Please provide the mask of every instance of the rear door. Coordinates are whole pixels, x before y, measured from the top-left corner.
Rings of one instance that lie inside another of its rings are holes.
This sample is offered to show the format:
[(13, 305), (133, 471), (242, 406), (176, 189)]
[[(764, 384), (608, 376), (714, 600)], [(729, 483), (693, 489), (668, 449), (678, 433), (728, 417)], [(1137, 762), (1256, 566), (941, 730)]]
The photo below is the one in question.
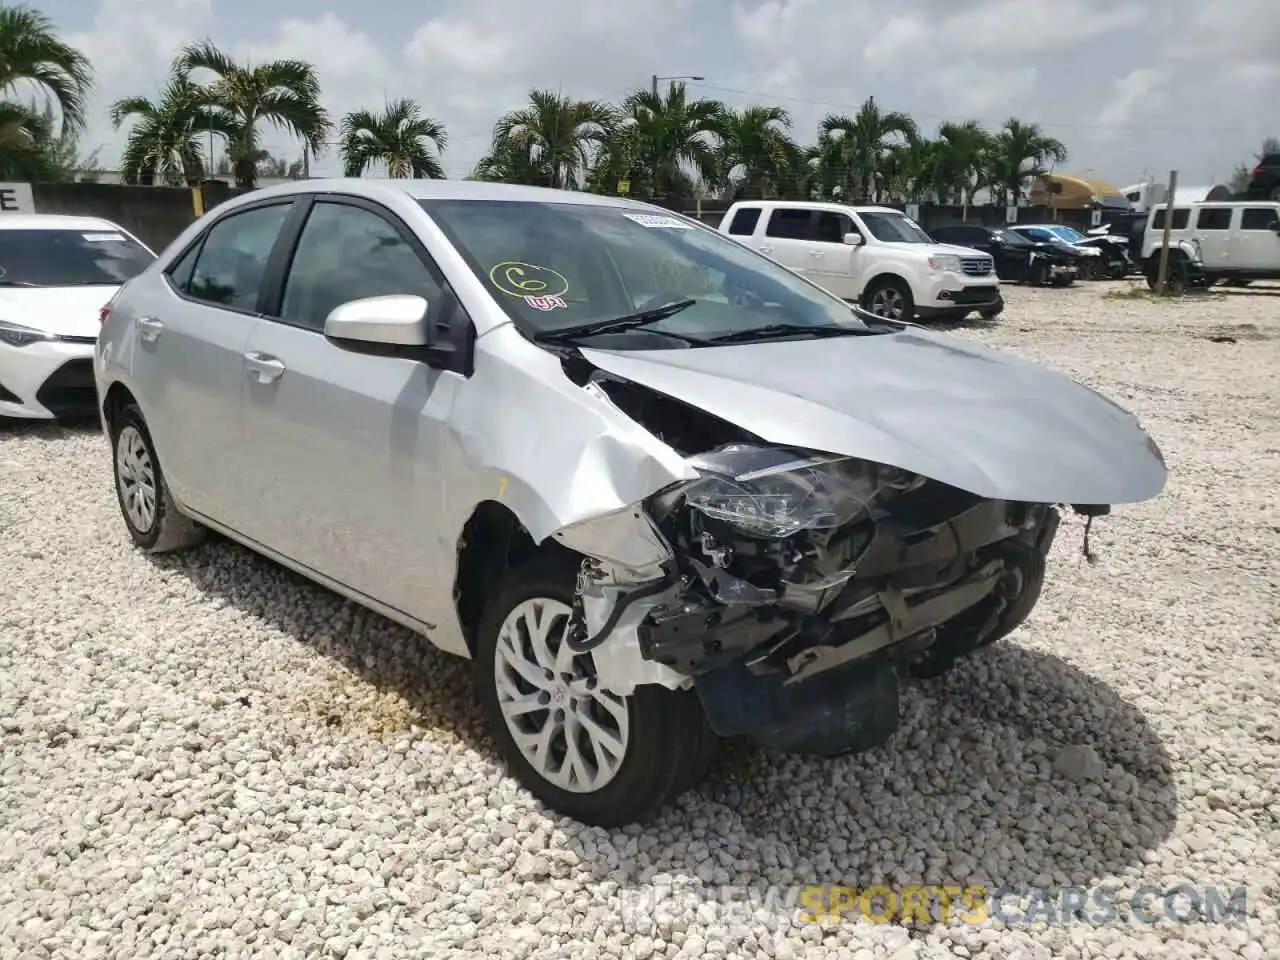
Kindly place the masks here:
[(296, 206), (292, 197), (236, 210), (214, 221), (164, 274), (165, 283), (131, 287), (123, 304), (133, 320), (131, 383), (152, 434), (168, 482), (181, 503), (214, 519), (230, 520), (244, 481), (240, 418), (244, 350), (258, 317), (268, 259), (287, 219)]
[(812, 267), (809, 244), (814, 234), (815, 212), (810, 208), (774, 207), (766, 211), (762, 238), (757, 249), (761, 252), (787, 267), (807, 275)]
[(1236, 235), (1233, 265), (1238, 269), (1257, 271), (1269, 271), (1280, 270), (1280, 234), (1275, 231), (1280, 206), (1245, 206), (1240, 212), (1239, 230)]
[(442, 527), (438, 510), (444, 422), (461, 376), (432, 369), (419, 360), (353, 352), (327, 339), (322, 331), (329, 312), (342, 303), (374, 296), (410, 294), (426, 298), (430, 315), (461, 307), (445, 291), (444, 278), (410, 227), (385, 208), (362, 198), (322, 195), (311, 204), (278, 293), (246, 344), (245, 445), (257, 455), (257, 476), (239, 506), (242, 533), (325, 576), (411, 615), (419, 611), (437, 572), (424, 567), (425, 560), (453, 547), (440, 542)]

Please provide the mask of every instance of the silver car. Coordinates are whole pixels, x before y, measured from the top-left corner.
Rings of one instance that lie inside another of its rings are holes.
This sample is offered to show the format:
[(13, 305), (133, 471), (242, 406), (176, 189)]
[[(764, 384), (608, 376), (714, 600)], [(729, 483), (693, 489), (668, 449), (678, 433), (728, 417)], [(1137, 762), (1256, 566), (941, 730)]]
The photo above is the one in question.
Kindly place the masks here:
[(899, 677), (931, 677), (1022, 624), (1036, 603), (1063, 508), (1093, 516), (1160, 494), (1167, 474), (1159, 449), (1131, 413), (1065, 376), (964, 340), (860, 313), (773, 261), (688, 218), (629, 200), (508, 185), (359, 179), (292, 183), (233, 198), (193, 225), (110, 303), (96, 349), (95, 376), (124, 522), (139, 548), (157, 552), (192, 547), (211, 528), (429, 637), (441, 650), (475, 660), (481, 707), (514, 776), (552, 809), (595, 825), (643, 821), (700, 779), (720, 738), (743, 736), (784, 751), (833, 756), (882, 744), (897, 726)]

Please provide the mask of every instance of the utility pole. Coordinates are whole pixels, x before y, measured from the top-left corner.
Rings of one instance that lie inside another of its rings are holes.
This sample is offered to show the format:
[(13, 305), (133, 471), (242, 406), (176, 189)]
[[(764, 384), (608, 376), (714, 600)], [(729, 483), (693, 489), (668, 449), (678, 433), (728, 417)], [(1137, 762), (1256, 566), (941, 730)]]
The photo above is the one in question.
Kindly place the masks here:
[(1170, 170), (1165, 207), (1162, 244), (1159, 263), (1157, 283), (1157, 293), (1162, 296), (1166, 293), (1167, 288), (1169, 260), (1170, 254), (1169, 247), (1174, 211), (1174, 201), (1177, 184), (1178, 174), (1177, 170)]

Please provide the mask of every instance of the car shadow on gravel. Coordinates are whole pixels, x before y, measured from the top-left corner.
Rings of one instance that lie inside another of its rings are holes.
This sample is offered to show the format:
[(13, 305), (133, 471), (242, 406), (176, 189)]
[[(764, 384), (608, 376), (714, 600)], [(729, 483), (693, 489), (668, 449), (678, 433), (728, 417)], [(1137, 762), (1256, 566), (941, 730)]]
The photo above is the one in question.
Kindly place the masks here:
[[(697, 883), (702, 900), (717, 898), (713, 885), (752, 889), (780, 888), (779, 897), (803, 884), (866, 886), (877, 883), (1025, 888), (1087, 886), (1139, 864), (1172, 834), (1178, 799), (1170, 757), (1141, 712), (1104, 683), (1059, 658), (1007, 641), (969, 657), (940, 680), (904, 683), (901, 728), (885, 746), (859, 756), (825, 759), (779, 755), (736, 740), (726, 743), (706, 779), (650, 825), (617, 831), (568, 831), (568, 845), (578, 862), (606, 880), (642, 894), (657, 881)], [(401, 697), (409, 709), (399, 729), (368, 729), (370, 735), (401, 736), (412, 725), (457, 736), (479, 753), (496, 760), (496, 747), (483, 728), (468, 662), (437, 651), (428, 641), (232, 543), (215, 537), (210, 544), (183, 556), (152, 557), (159, 568), (182, 574), (209, 597), (232, 605), (333, 659), (380, 691)], [(362, 720), (337, 703), (315, 705), (322, 726), (360, 728)], [(327, 623), (321, 632), (301, 629), (298, 611), (306, 609), (308, 624)]]

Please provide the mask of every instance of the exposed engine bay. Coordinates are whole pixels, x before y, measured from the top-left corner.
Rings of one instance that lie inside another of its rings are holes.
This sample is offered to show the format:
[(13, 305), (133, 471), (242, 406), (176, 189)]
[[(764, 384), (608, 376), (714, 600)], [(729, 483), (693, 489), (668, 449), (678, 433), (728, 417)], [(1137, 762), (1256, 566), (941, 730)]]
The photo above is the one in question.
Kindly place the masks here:
[(749, 735), (778, 749), (829, 754), (865, 749), (884, 741), (898, 725), (897, 677), (904, 672), (926, 677), (944, 673), (957, 658), (1002, 638), (1024, 621), (1038, 599), (1061, 512), (1056, 505), (985, 499), (921, 476), (868, 461), (765, 444), (701, 411), (638, 386), (597, 373), (585, 384), (688, 458), (700, 478), (673, 486), (627, 512), (556, 535), (585, 556), (567, 641), (576, 653), (592, 653), (603, 684), (628, 694), (632, 685), (663, 677), (696, 687), (711, 726), (722, 736)]

